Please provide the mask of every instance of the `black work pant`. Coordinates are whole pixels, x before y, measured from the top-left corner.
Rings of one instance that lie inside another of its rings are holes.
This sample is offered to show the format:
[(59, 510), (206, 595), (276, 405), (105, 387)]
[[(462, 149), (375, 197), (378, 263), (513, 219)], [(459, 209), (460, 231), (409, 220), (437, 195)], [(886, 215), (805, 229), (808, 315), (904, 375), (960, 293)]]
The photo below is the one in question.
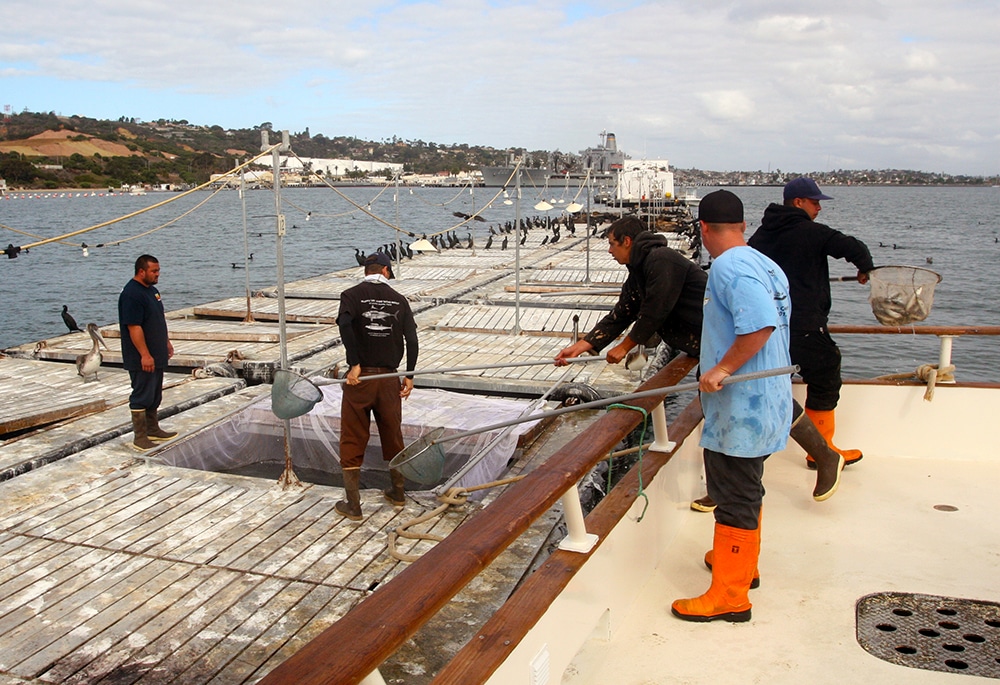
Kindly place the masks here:
[(751, 458), (730, 456), (708, 449), (703, 449), (708, 494), (717, 505), (714, 514), (716, 522), (723, 525), (748, 530), (757, 530), (765, 490), (762, 482), (764, 461), (769, 455)]
[(800, 367), (799, 374), (807, 386), (806, 408), (816, 411), (830, 411), (836, 408), (842, 383), (841, 376), (841, 352), (826, 329), (814, 331), (791, 331), (789, 351), (792, 363)]
[(156, 410), (160, 405), (162, 398), (162, 389), (164, 373), (163, 369), (157, 369), (153, 372), (137, 371), (129, 370), (132, 390), (129, 400), (130, 410)]

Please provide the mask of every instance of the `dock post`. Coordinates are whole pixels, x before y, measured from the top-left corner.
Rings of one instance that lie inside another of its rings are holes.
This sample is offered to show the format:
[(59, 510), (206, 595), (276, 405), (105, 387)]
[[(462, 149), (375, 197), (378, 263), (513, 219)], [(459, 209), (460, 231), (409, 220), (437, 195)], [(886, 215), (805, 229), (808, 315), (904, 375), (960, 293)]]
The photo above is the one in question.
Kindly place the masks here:
[(574, 486), (565, 492), (561, 498), (564, 516), (568, 530), (568, 535), (558, 545), (559, 549), (587, 554), (594, 546), (599, 538), (597, 535), (587, 533), (578, 488)]

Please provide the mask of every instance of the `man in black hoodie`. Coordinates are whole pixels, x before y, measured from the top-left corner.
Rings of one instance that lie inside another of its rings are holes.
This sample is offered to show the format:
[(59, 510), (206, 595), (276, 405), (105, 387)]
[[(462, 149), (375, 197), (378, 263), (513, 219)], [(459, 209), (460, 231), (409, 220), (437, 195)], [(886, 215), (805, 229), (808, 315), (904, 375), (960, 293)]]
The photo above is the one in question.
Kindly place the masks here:
[[(858, 269), (858, 281), (863, 284), (868, 282), (868, 274), (874, 267), (870, 251), (863, 242), (815, 221), (821, 209), (820, 201), (833, 199), (822, 193), (813, 178), (799, 177), (784, 186), (782, 206), (773, 202), (766, 209), (760, 227), (747, 243), (770, 258), (782, 268), (789, 281), (792, 305), (790, 347), (791, 361), (800, 366), (800, 374), (807, 387), (806, 411), (830, 446), (844, 456), (846, 465), (862, 459), (860, 450), (839, 450), (832, 441), (835, 429), (834, 410), (838, 404), (841, 385), (841, 352), (827, 330), (831, 301), (828, 257), (848, 260)], [(811, 469), (816, 467), (810, 455), (806, 460)]]
[(707, 275), (699, 266), (668, 246), (665, 236), (648, 231), (644, 223), (632, 215), (615, 221), (608, 229), (609, 252), (618, 263), (627, 266), (628, 274), (616, 306), (583, 339), (561, 350), (555, 357), (557, 365), (565, 364), (565, 359), (576, 357), (583, 353), (601, 350), (634, 323), (628, 335), (605, 354), (607, 363), (618, 364), (636, 345), (644, 345), (656, 334), (673, 349), (681, 350), (694, 357), (699, 355), (703, 302)]

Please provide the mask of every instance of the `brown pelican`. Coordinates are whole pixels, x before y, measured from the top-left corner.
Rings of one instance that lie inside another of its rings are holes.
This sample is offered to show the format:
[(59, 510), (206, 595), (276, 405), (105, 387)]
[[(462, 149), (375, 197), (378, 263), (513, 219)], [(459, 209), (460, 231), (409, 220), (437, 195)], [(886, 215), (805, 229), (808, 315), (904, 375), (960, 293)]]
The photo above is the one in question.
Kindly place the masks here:
[(87, 325), (86, 329), (93, 341), (93, 345), (88, 353), (76, 356), (76, 367), (80, 376), (87, 382), (98, 379), (97, 373), (102, 363), (102, 355), (100, 351), (100, 345), (108, 348), (98, 327), (94, 322)]
[(64, 304), (61, 315), (63, 320), (70, 332), (82, 332), (74, 318), (68, 311), (68, 306)]

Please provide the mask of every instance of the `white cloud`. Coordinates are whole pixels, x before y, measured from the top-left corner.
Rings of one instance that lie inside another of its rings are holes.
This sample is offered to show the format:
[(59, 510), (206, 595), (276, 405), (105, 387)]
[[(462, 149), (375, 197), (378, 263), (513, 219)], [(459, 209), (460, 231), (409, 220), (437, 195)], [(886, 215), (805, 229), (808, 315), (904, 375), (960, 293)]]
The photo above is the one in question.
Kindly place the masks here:
[(744, 2), (586, 2), (558, 0), (512, 3), (471, 0), (346, 2), (246, 0), (219, 4), (138, 0), (129, 3), (52, 1), (43, 7), (25, 0), (7, 0), (5, 41), (0, 50), (5, 96), (16, 110), (62, 111), (106, 117), (177, 118), (226, 126), (250, 126), (270, 120), (279, 128), (377, 138), (396, 136), (434, 141), (574, 150), (594, 144), (601, 129), (617, 132), (619, 142), (631, 155), (668, 158), (684, 166), (721, 169), (759, 168), (770, 160), (785, 170), (822, 168), (829, 157), (852, 160), (865, 167), (898, 167), (917, 160), (927, 170), (994, 174), (999, 153), (995, 129), (1000, 62), (995, 6), (989, 2), (963, 2), (944, 8), (927, 0), (845, 0), (834, 6), (818, 0), (748, 0)]

